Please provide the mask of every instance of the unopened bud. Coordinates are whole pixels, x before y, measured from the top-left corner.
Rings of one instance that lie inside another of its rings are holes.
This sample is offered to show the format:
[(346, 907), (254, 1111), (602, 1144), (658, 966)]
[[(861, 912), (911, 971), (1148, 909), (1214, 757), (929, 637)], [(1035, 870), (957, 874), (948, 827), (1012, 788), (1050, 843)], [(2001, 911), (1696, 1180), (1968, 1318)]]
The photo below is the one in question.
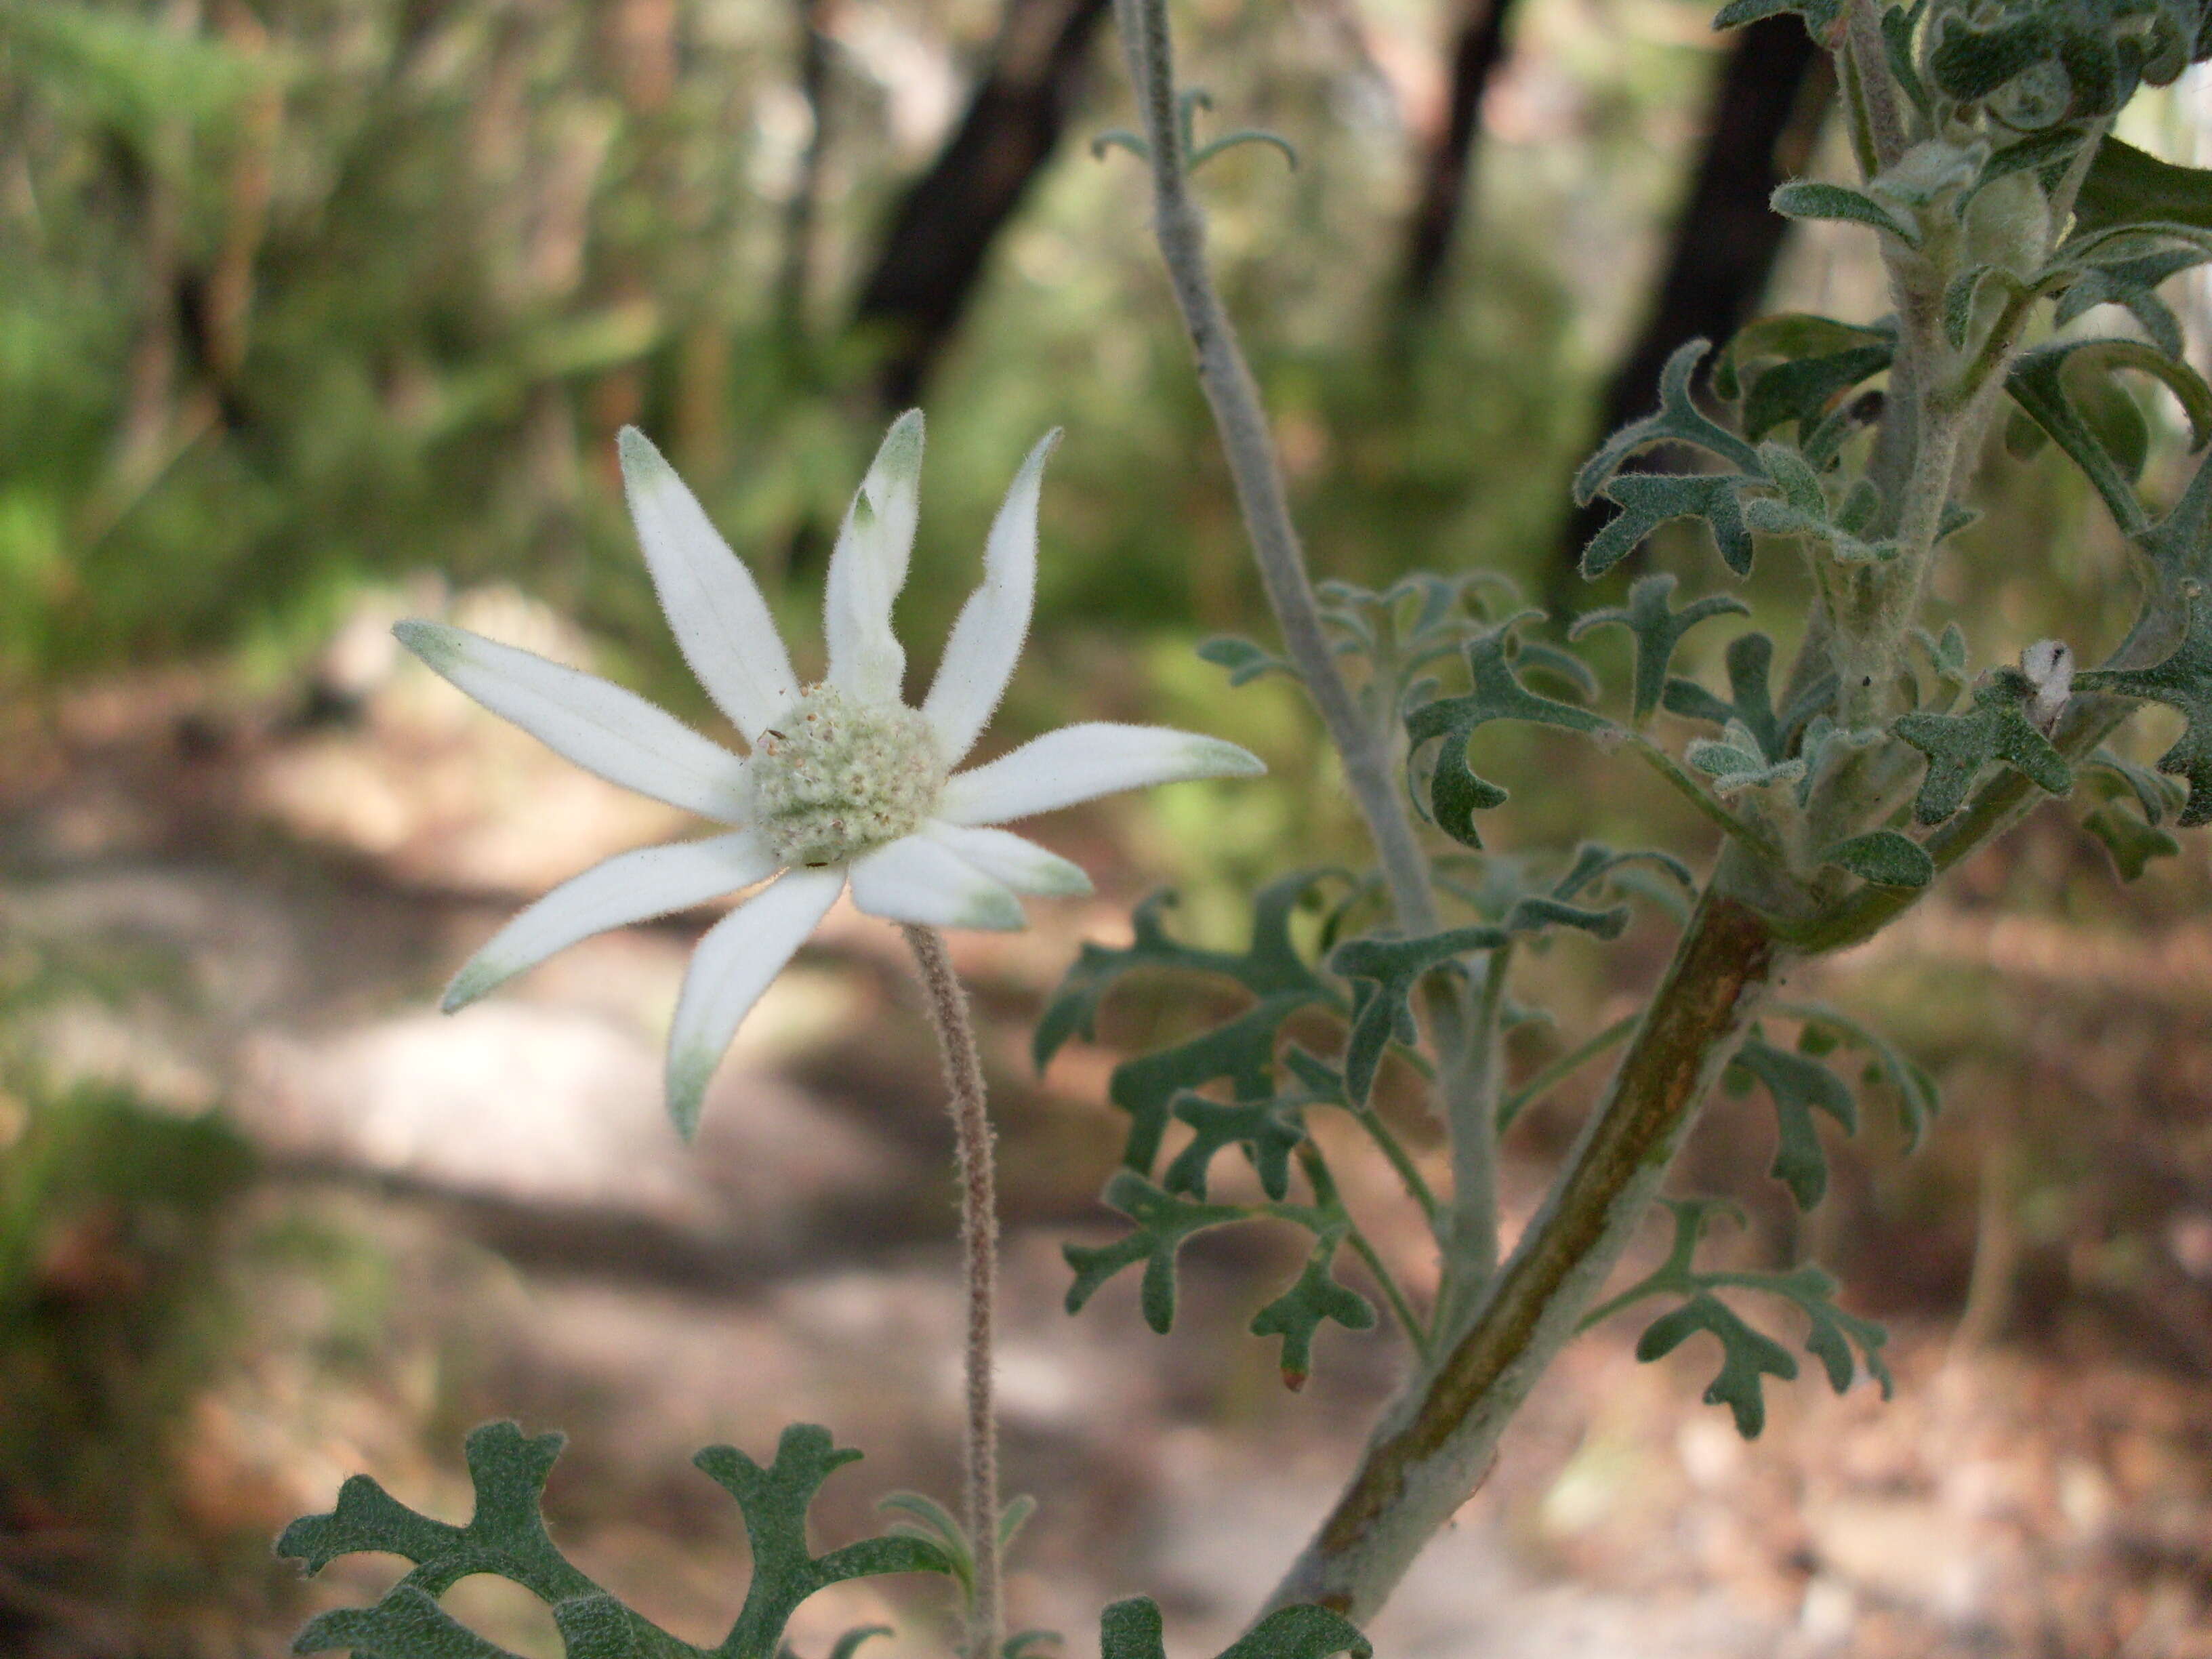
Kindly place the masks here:
[(2053, 729), (2071, 694), (2075, 660), (2069, 647), (2060, 640), (2044, 640), (2022, 648), (2019, 667), (2033, 691), (2027, 712), (2035, 724), (2046, 732)]

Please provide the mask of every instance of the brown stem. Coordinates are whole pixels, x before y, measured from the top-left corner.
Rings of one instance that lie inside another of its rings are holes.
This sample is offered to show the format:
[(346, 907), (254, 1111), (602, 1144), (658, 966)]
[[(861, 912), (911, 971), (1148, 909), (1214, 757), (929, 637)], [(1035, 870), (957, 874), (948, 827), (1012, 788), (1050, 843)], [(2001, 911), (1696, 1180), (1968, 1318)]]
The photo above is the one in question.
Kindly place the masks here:
[(1002, 1621), (998, 1530), (1000, 1510), (993, 1364), (997, 1233), (992, 1130), (988, 1119), (984, 1079), (966, 997), (954, 971), (943, 938), (933, 927), (908, 926), (902, 928), (915, 955), (940, 1048), (951, 1103), (961, 1185), (961, 1238), (967, 1297), (963, 1521), (975, 1561), (964, 1650), (967, 1659), (997, 1659)]
[(1271, 1599), (1271, 1606), (1316, 1601), (1359, 1620), (1376, 1611), (1429, 1539), (1482, 1484), (1504, 1428), (1576, 1327), (1645, 1213), (1712, 1082), (1787, 954), (1758, 913), (1709, 886), (1615, 1077), (1604, 1107), (1591, 1121), (1545, 1205), (1492, 1284), (1477, 1314), (1449, 1348), (1389, 1411), (1340, 1500)]

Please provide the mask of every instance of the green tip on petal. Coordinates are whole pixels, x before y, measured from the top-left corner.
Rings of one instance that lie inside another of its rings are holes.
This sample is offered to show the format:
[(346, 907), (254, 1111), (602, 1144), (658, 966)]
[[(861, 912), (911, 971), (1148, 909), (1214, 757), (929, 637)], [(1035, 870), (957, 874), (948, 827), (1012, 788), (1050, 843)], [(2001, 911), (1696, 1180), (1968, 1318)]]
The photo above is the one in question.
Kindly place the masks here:
[(1194, 740), (1194, 757), (1209, 768), (1212, 775), (1227, 776), (1255, 776), (1266, 774), (1267, 765), (1256, 756), (1238, 745), (1218, 738), (1202, 738)]
[(453, 630), (441, 624), (418, 620), (404, 620), (393, 624), (392, 632), (400, 643), (431, 668), (442, 673), (461, 653)]
[(508, 975), (508, 970), (478, 957), (465, 965), (450, 983), (441, 1001), (441, 1012), (453, 1014), (478, 1000), (501, 983)]
[(1013, 931), (1025, 927), (1027, 920), (1018, 899), (1005, 889), (977, 894), (967, 909), (950, 924), (954, 927), (991, 931)]
[(1058, 897), (1080, 897), (1091, 896), (1097, 890), (1084, 868), (1070, 861), (1063, 860), (1040, 872), (1037, 886), (1040, 896)]
[(641, 471), (653, 467), (666, 472), (673, 470), (650, 440), (636, 426), (626, 425), (621, 428), (617, 435), (618, 455), (625, 471)]
[(910, 477), (919, 473), (924, 449), (925, 423), (922, 410), (915, 408), (902, 414), (888, 430), (878, 453), (874, 469), (890, 477)]
[(702, 1114), (705, 1092), (721, 1056), (694, 1047), (671, 1057), (667, 1079), (666, 1099), (671, 1118), (685, 1142), (695, 1140)]

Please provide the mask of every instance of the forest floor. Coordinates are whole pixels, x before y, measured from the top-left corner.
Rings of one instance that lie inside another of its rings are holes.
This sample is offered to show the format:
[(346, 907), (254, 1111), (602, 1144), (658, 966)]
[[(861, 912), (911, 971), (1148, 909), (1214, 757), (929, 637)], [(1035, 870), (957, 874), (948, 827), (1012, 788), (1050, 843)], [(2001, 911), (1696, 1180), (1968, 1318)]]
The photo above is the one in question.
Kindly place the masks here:
[[(896, 1487), (953, 1495), (958, 1316), (938, 1067), (893, 930), (841, 908), (747, 1024), (687, 1151), (660, 1115), (659, 1044), (697, 918), (593, 940), (456, 1018), (434, 1012), (441, 981), (516, 903), (599, 857), (678, 829), (672, 817), (580, 775), (416, 672), (397, 671), (311, 720), (178, 674), (88, 687), (0, 732), (0, 937), (13, 958), (69, 963), (85, 981), (16, 1010), (4, 1037), (48, 1076), (111, 1083), (159, 1114), (215, 1116), (254, 1148), (257, 1170), (216, 1218), (179, 1364), (131, 1358), (100, 1434), (151, 1449), (125, 1491), (62, 1502), (24, 1470), (0, 1468), (0, 1647), (29, 1656), (276, 1655), (313, 1610), (374, 1595), (397, 1572), (389, 1559), (346, 1559), (308, 1583), (268, 1559), (265, 1540), (361, 1470), (433, 1513), (465, 1511), (459, 1434), (488, 1417), (571, 1436), (547, 1500), (556, 1538), (604, 1583), (691, 1640), (714, 1640), (743, 1594), (742, 1534), (690, 1454), (723, 1439), (765, 1457), (786, 1422), (820, 1421), (868, 1459), (832, 1482), (816, 1516), (824, 1539), (873, 1530), (872, 1499)], [(1703, 1340), (1642, 1366), (1634, 1319), (1614, 1320), (1573, 1346), (1513, 1431), (1496, 1472), (1370, 1631), (1386, 1656), (2212, 1656), (2212, 932), (2201, 842), (2160, 897), (2086, 919), (2001, 908), (2045, 854), (2029, 842), (1869, 949), (1820, 970), (1814, 990), (1848, 1006), (1950, 992), (1936, 1030), (1951, 1103), (1910, 1177), (1892, 1135), (1835, 1149), (1837, 1214), (1782, 1237), (1764, 1179), (1772, 1125), (1728, 1104), (1685, 1170), (1753, 1198), (1747, 1249), (1812, 1245), (1845, 1279), (1845, 1301), (1889, 1322), (1897, 1395), (1773, 1383), (1765, 1436), (1747, 1443), (1700, 1396), (1714, 1359)], [(1103, 875), (1095, 902), (1039, 907), (1030, 933), (955, 940), (981, 1011), (1006, 1164), (1007, 1484), (1044, 1502), (1013, 1563), (1014, 1616), (1091, 1652), (1103, 1603), (1141, 1590), (1164, 1604), (1172, 1652), (1197, 1656), (1229, 1640), (1326, 1506), (1401, 1364), (1389, 1330), (1324, 1336), (1311, 1385), (1291, 1395), (1243, 1323), (1293, 1262), (1240, 1233), (1188, 1250), (1176, 1329), (1146, 1331), (1127, 1275), (1070, 1320), (1060, 1243), (1109, 1232), (1093, 1200), (1119, 1145), (1104, 1085), (1116, 1051), (1079, 1043), (1040, 1081), (1027, 1061), (1028, 1026), (1081, 939), (1126, 938), (1127, 903), (1147, 889), (1103, 818), (1066, 814), (1041, 834)], [(141, 1235), (82, 1204), (44, 1215), (30, 1249), (34, 1302), (50, 1325), (132, 1307)], [(792, 1631), (803, 1656), (889, 1611), (909, 1653), (934, 1604), (905, 1580), (817, 1598)], [(473, 1579), (448, 1604), (520, 1653), (560, 1651), (535, 1604)], [(1524, 1221), (1586, 1092), (1514, 1144), (1509, 1223)], [(1432, 1266), (1371, 1177), (1348, 1197), (1413, 1285)], [(25, 1395), (0, 1405), (14, 1446), (40, 1431)]]

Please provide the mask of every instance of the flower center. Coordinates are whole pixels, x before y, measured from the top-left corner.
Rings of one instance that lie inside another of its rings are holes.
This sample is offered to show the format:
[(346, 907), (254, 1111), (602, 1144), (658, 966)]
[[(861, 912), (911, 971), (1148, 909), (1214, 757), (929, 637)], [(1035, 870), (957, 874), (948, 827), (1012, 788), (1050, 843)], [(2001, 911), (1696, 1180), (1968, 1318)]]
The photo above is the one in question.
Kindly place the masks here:
[(816, 867), (842, 863), (917, 830), (934, 805), (946, 773), (922, 714), (906, 707), (864, 704), (825, 682), (807, 689), (774, 727), (763, 733), (748, 767), (759, 817), (758, 827), (774, 852), (787, 864)]

